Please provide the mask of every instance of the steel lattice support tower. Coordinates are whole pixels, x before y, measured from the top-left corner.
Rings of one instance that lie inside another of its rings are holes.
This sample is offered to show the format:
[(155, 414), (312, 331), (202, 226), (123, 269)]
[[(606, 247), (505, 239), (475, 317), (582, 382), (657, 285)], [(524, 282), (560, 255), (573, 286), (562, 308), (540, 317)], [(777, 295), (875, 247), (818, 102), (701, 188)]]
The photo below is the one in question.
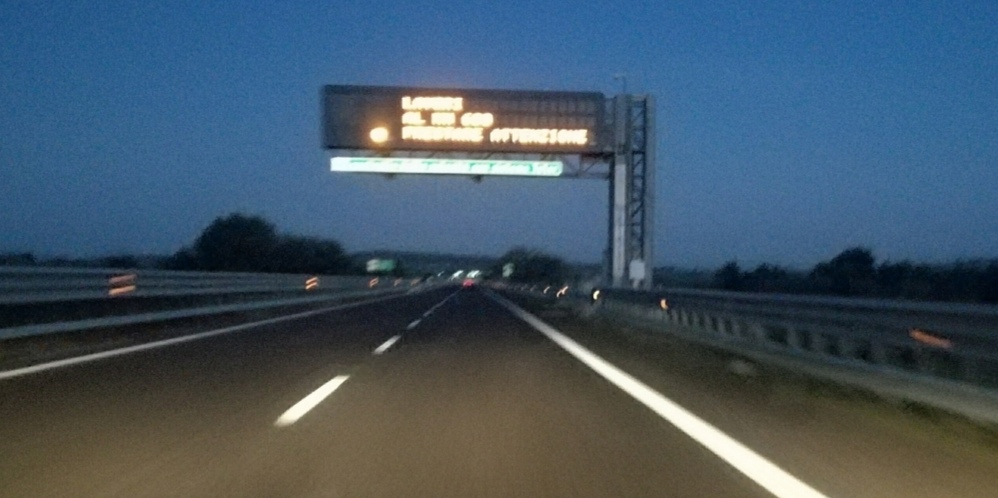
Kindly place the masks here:
[(635, 95), (623, 94), (611, 98), (613, 139), (613, 154), (610, 170), (610, 188), (609, 257), (608, 266), (610, 284), (615, 287), (629, 286), (642, 289), (651, 289), (652, 282), (654, 223), (655, 117), (653, 96), (647, 95)]

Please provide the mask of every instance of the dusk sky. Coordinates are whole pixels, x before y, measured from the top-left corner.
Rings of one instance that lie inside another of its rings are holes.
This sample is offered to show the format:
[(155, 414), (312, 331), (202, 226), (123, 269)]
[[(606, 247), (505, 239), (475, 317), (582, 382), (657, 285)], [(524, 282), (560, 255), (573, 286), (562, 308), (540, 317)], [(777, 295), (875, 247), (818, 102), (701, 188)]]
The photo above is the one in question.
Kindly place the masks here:
[(263, 215), (284, 232), (335, 238), (349, 251), (379, 248), (498, 255), (516, 244), (536, 247), (575, 261), (598, 262), (607, 243), (607, 185), (605, 181), (441, 178), (367, 176), (331, 173), (320, 139), (320, 90), (323, 84), (387, 85), (620, 92), (614, 73), (627, 73), (628, 92), (653, 94), (658, 100), (657, 264), (714, 268), (733, 258), (746, 265), (768, 262), (804, 268), (854, 245), (866, 245), (882, 259), (943, 262), (961, 258), (998, 257), (998, 5), (997, 1), (660, 2), (478, 1), (173, 2), (0, 0), (0, 252), (31, 251), (44, 256), (94, 256), (115, 253), (169, 254), (190, 243), (213, 218), (236, 211)]

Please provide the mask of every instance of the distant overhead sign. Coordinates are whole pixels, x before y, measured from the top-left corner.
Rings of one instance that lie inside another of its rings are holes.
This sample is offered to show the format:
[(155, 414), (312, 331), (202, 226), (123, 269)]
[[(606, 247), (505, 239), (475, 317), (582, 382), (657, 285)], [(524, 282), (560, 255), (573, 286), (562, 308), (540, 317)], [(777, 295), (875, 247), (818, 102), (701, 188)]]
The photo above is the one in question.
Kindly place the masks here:
[(492, 160), (421, 158), (340, 157), (333, 157), (331, 161), (331, 172), (352, 172), (394, 174), (446, 174), (480, 176), (494, 175), (505, 176), (526, 176), (557, 177), (563, 173), (563, 163), (558, 161)]
[(402, 151), (422, 150), (439, 151), (550, 153), (593, 153), (603, 150), (604, 109), (605, 97), (597, 92), (517, 91), (328, 85), (323, 88), (323, 144), (326, 149)]
[(371, 259), (366, 262), (366, 269), (368, 273), (373, 273), (390, 272), (396, 269), (397, 263), (395, 260), (389, 259)]

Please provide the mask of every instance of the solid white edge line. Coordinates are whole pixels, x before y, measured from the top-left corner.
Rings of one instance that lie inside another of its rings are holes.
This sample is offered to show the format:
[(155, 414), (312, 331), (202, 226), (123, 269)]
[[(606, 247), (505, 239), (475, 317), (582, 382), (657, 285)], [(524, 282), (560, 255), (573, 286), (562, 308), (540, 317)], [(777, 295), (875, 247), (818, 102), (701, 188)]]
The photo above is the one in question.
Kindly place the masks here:
[(375, 299), (345, 304), (257, 321), (194, 334), (116, 349), (75, 357), (38, 364), (6, 371), (0, 371), (0, 380), (32, 374), (53, 369), (65, 367), (133, 353), (182, 343), (280, 322), (308, 317), (313, 315), (405, 297), (409, 295), (395, 295)]
[(285, 427), (293, 424), (306, 414), (330, 395), (346, 381), (349, 379), (349, 375), (339, 375), (328, 381), (296, 403), (281, 415), (273, 424), (278, 427)]
[(401, 335), (395, 335), (387, 340), (373, 351), (373, 354), (379, 355), (385, 352), (401, 338)]
[(746, 476), (779, 498), (828, 498), (821, 493), (746, 446), (594, 353), (515, 304), (488, 290), (487, 295), (597, 373), (640, 402)]

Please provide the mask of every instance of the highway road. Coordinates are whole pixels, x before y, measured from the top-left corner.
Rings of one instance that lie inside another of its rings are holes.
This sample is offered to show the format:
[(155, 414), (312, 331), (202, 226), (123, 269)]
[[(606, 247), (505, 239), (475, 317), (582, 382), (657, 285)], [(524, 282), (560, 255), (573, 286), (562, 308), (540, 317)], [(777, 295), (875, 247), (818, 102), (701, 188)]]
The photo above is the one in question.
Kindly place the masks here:
[(21, 497), (508, 497), (847, 497), (998, 496), (998, 442), (986, 431), (944, 419), (923, 416), (818, 386), (789, 374), (690, 345), (578, 319), (568, 310), (481, 288), (463, 290), (452, 287), (365, 302), (320, 314), (89, 361), (0, 377), (0, 496)]

